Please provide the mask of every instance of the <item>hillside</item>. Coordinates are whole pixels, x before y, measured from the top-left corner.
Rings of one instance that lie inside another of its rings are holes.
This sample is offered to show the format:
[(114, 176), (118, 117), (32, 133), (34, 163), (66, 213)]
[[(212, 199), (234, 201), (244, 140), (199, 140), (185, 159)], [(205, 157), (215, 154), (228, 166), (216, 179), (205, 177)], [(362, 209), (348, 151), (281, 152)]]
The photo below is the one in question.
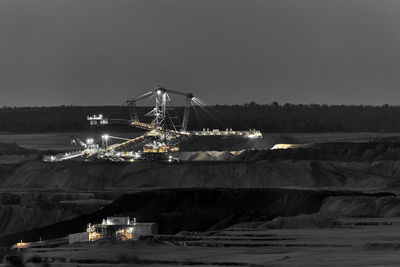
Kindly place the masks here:
[(36, 240), (40, 237), (47, 239), (65, 236), (70, 233), (83, 231), (88, 223), (100, 223), (103, 218), (117, 214), (134, 217), (139, 221), (154, 221), (158, 223), (160, 234), (175, 234), (181, 231), (203, 231), (224, 228), (236, 223), (252, 221), (267, 221), (279, 216), (293, 216), (301, 214), (309, 214), (318, 212), (327, 198), (350, 197), (368, 197), (372, 199), (394, 195), (389, 193), (377, 194), (365, 194), (357, 192), (346, 191), (275, 189), (226, 189), (194, 188), (192, 189), (172, 189), (156, 190), (124, 195), (111, 204), (96, 212), (44, 227), (8, 236), (2, 236), (1, 241), (11, 243), (21, 239), (28, 240)]

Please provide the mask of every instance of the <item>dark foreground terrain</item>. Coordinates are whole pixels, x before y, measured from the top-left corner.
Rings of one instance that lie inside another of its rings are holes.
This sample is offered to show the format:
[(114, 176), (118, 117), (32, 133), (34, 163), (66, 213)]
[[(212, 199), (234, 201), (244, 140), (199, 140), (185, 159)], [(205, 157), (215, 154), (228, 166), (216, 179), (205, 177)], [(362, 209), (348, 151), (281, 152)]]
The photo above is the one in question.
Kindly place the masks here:
[(254, 267), (269, 266), (398, 266), (399, 262), (398, 252), (400, 248), (399, 236), (400, 223), (398, 218), (371, 219), (363, 218), (343, 219), (340, 226), (333, 228), (313, 228), (307, 227), (288, 229), (275, 229), (248, 227), (233, 227), (221, 230), (196, 233), (185, 232), (174, 236), (161, 236), (137, 242), (98, 242), (51, 248), (45, 248), (31, 249), (23, 255), (25, 260), (30, 262), (30, 266), (41, 266), (42, 263), (31, 263), (35, 262), (50, 262), (51, 266), (200, 266), (250, 266)]
[(113, 163), (103, 161), (47, 163), (41, 160), (43, 151), (21, 148), (14, 144), (2, 144), (0, 154), (0, 246), (7, 247), (21, 240), (28, 241), (59, 238), (71, 233), (84, 231), (88, 223), (97, 223), (107, 216), (120, 215), (136, 217), (139, 222), (158, 222), (160, 235), (138, 242), (115, 242), (105, 241), (52, 248), (30, 249), (21, 254), (27, 262), (48, 261), (57, 266), (80, 266), (141, 265), (156, 266), (189, 265), (210, 266), (217, 265), (232, 266), (343, 265), (364, 266), (369, 264), (398, 266), (400, 260), (395, 256), (400, 247), (399, 234), (400, 226), (400, 179), (400, 143), (397, 137), (387, 137), (358, 142), (335, 142), (313, 143), (293, 149), (276, 150), (258, 149), (227, 151), (182, 152), (181, 158), (187, 160), (179, 163), (138, 162), (129, 164)]
[[(222, 229), (238, 223), (254, 222), (264, 223), (266, 227), (279, 228), (291, 223), (286, 217), (296, 216), (302, 214), (313, 214), (298, 218), (299, 223), (307, 222), (316, 226), (332, 226), (337, 218), (341, 216), (376, 216), (385, 217), (389, 214), (395, 216), (400, 214), (396, 207), (400, 202), (393, 193), (382, 193), (370, 194), (347, 191), (278, 189), (218, 189), (208, 188), (202, 189), (194, 188), (192, 189), (172, 189), (154, 190), (124, 195), (99, 211), (47, 226), (2, 237), (3, 242), (11, 244), (17, 240), (28, 240), (51, 239), (66, 236), (70, 233), (80, 232), (90, 223), (101, 223), (103, 218), (117, 214), (121, 214), (125, 216), (135, 217), (140, 221), (158, 222), (160, 234), (176, 234), (182, 231), (204, 231), (216, 229)], [(355, 211), (364, 200), (366, 206), (370, 206), (370, 210)], [(380, 202), (384, 202), (385, 213), (381, 211), (382, 208)]]

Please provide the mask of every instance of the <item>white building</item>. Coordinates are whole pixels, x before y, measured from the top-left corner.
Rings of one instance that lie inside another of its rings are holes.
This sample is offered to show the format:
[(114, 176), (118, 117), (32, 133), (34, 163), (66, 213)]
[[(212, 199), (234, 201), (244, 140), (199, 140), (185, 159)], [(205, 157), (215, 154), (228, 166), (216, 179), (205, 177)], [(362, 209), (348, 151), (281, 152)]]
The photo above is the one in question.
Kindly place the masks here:
[(108, 217), (103, 220), (101, 224), (88, 224), (87, 231), (82, 233), (69, 234), (69, 243), (72, 244), (78, 242), (83, 242), (94, 241), (102, 239), (125, 240), (138, 240), (142, 236), (151, 236), (157, 234), (158, 231), (156, 223), (137, 223), (135, 218), (132, 219), (128, 217)]

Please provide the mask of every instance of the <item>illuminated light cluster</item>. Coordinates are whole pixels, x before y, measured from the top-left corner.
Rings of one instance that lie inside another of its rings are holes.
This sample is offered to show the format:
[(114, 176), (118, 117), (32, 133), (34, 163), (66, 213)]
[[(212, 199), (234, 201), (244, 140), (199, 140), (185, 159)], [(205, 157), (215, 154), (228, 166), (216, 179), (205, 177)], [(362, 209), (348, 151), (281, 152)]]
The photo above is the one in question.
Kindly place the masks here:
[(101, 233), (95, 232), (90, 232), (89, 235), (89, 241), (95, 241), (103, 238), (103, 235)]
[(131, 121), (131, 125), (137, 126), (142, 128), (151, 130), (155, 128), (155, 124), (154, 123), (148, 124), (149, 123), (144, 123), (137, 121)]
[(271, 149), (271, 150), (282, 149), (289, 149), (296, 148), (300, 146), (299, 144), (275, 144)]
[(293, 147), (293, 145), (291, 144), (275, 144), (271, 149), (271, 150), (282, 149), (289, 149)]
[(195, 135), (200, 136), (243, 136), (249, 138), (262, 138), (262, 134), (261, 132), (256, 130), (244, 131), (234, 131), (231, 129), (227, 129), (224, 131), (222, 131), (218, 129), (214, 129), (210, 131), (207, 127), (207, 129), (203, 128), (203, 131), (195, 131), (191, 132)]
[(103, 116), (104, 115), (101, 114), (97, 115), (87, 116), (87, 120), (102, 120), (103, 118)]
[(88, 145), (90, 145), (94, 144), (94, 139), (90, 138), (89, 137), (86, 141), (87, 146)]
[(117, 239), (119, 239), (123, 241), (132, 239), (133, 237), (133, 228), (131, 227), (127, 228), (123, 228), (119, 229), (116, 231), (116, 235)]
[(169, 152), (174, 152), (179, 151), (179, 147), (171, 147), (164, 145), (165, 146), (155, 147), (143, 147), (143, 153), (165, 153), (171, 151)]
[(24, 249), (29, 247), (29, 243), (27, 242), (22, 242), (22, 239), (21, 242), (17, 243), (12, 246), (12, 248), (17, 249)]

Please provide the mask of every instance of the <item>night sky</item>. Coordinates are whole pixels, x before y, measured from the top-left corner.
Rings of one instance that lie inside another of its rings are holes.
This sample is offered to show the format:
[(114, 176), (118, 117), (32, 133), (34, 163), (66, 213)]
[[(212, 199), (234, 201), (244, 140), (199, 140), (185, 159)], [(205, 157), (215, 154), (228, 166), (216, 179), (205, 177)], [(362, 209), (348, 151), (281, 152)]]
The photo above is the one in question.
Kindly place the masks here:
[(172, 89), (191, 92), (211, 104), (240, 104), (252, 101), (267, 103), (274, 101), (281, 103), (369, 104), (374, 105), (389, 104), (400, 105), (400, 0), (241, 0), (125, 0), (0, 0), (0, 106), (109, 105), (120, 105), (125, 99), (139, 95), (161, 83)]

